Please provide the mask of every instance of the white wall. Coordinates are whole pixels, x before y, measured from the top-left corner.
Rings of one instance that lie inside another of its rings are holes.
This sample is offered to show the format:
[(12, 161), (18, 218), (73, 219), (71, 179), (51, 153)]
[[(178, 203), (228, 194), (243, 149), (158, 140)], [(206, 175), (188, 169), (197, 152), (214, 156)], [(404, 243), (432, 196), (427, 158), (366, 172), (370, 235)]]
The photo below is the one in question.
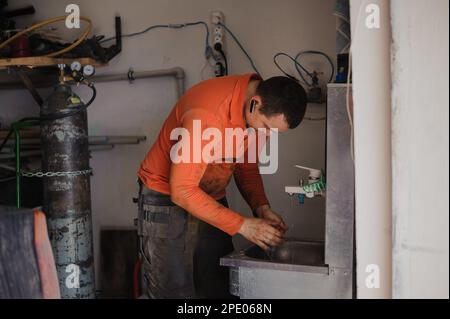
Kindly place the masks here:
[[(425, 1), (417, 0), (374, 1), (352, 0), (352, 34), (353, 42), (355, 142), (356, 202), (357, 292), (359, 298), (449, 298), (449, 226), (448, 173), (449, 167), (448, 144), (449, 138), (448, 47), (448, 0)], [(367, 15), (365, 9), (368, 4), (377, 4), (380, 8), (380, 29), (368, 29), (365, 23)], [(380, 288), (371, 288), (365, 284), (370, 274), (365, 271), (369, 264), (379, 265)]]
[[(389, 0), (351, 0), (351, 7), (353, 69), (354, 135), (355, 167), (355, 212), (356, 234), (357, 290), (357, 298), (391, 298), (391, 160), (390, 143), (391, 139), (390, 130), (390, 29)], [(377, 4), (380, 9), (380, 29), (370, 29), (366, 27), (366, 8), (367, 4)], [(375, 286), (366, 285), (366, 281), (369, 275), (373, 275)]]
[(393, 48), (392, 53), (393, 78), (392, 113), (393, 197), (393, 227), (394, 235), (393, 248), (393, 297), (398, 298), (449, 298), (449, 290), (449, 141), (449, 4), (447, 0), (397, 0), (391, 2)]
[[(226, 23), (236, 34), (253, 58), (264, 78), (280, 74), (272, 62), (273, 55), (280, 51), (292, 54), (305, 49), (322, 50), (334, 58), (335, 52), (335, 21), (333, 16), (334, 0), (246, 0), (200, 0), (187, 2), (182, 0), (135, 0), (126, 2), (117, 0), (78, 0), (83, 15), (90, 17), (94, 23), (94, 33), (99, 34), (113, 35), (114, 14), (122, 15), (124, 33), (141, 30), (150, 25), (162, 23), (174, 23), (203, 20), (209, 23), (211, 10), (221, 10), (224, 14)], [(131, 201), (136, 191), (136, 170), (158, 133), (162, 122), (176, 101), (174, 80), (166, 78), (136, 81), (132, 86), (125, 82), (97, 84), (98, 98), (89, 110), (89, 126), (91, 135), (147, 135), (148, 141), (140, 145), (120, 146), (111, 151), (94, 153), (91, 164), (94, 169), (92, 180), (92, 203), (95, 231), (95, 247), (98, 253), (98, 229), (104, 227), (131, 227), (137, 211)], [(301, 207), (283, 191), (285, 185), (297, 183), (299, 177), (307, 175), (292, 167), (295, 163), (321, 168), (325, 165), (325, 122), (305, 122), (299, 128), (280, 137), (280, 165), (278, 174), (264, 177), (267, 193), (274, 209), (279, 211), (286, 219), (291, 228), (290, 236), (324, 238), (324, 199), (313, 199)], [(180, 30), (156, 30), (134, 39), (124, 39), (123, 52), (99, 73), (126, 72), (130, 66), (137, 71), (180, 66), (186, 70), (188, 88), (202, 79), (201, 71), (205, 64), (203, 56), (205, 32), (201, 25)], [(11, 120), (24, 114), (23, 110), (38, 110), (26, 91), (5, 92), (0, 90), (2, 105), (1, 116)], [(21, 0), (14, 5), (35, 4), (38, 12), (31, 20), (35, 21), (64, 14), (65, 5), (74, 1), (41, 0), (37, 1)], [(230, 73), (244, 73), (252, 71), (248, 62), (229, 36), (225, 36), (226, 48), (229, 55)], [(249, 210), (232, 185), (229, 191), (229, 200), (232, 208), (249, 215)], [(312, 106), (312, 111), (319, 115), (324, 113), (324, 106)], [(212, 75), (212, 69), (206, 68), (203, 73), (204, 79)], [(287, 70), (294, 71), (290, 65)]]

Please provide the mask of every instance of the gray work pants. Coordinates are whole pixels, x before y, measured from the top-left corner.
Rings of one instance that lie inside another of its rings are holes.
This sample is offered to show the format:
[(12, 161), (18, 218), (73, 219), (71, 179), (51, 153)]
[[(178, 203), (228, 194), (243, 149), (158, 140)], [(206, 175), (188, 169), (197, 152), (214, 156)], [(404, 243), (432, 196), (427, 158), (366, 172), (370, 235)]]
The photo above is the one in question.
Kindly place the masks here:
[[(220, 230), (198, 219), (170, 201), (170, 196), (149, 189), (144, 186), (139, 197), (138, 233), (140, 237), (141, 253), (143, 260), (143, 267), (145, 287), (147, 293), (150, 298), (178, 298), (182, 299), (197, 298), (231, 298), (229, 291), (229, 279), (228, 268), (219, 265), (220, 258), (230, 253), (234, 250), (231, 236)], [(223, 198), (217, 202), (227, 207), (227, 200)]]

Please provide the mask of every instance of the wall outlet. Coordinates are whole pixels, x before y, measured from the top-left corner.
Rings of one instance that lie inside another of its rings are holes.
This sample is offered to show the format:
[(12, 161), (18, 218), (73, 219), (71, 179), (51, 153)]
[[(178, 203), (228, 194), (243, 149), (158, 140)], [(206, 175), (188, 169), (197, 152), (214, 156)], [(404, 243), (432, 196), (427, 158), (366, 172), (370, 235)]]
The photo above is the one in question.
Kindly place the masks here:
[(222, 23), (223, 25), (224, 21), (224, 16), (222, 12), (218, 11), (213, 11), (211, 14), (212, 29), (213, 31), (212, 36), (213, 48), (216, 44), (220, 44), (223, 49), (224, 41), (224, 30), (222, 26), (220, 24)]

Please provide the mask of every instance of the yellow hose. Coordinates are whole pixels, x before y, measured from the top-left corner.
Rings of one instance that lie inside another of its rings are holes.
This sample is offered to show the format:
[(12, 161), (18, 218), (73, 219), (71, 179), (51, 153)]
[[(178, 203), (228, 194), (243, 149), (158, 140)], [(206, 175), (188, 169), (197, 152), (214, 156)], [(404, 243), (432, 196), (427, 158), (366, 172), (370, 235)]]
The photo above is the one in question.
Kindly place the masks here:
[[(57, 22), (66, 20), (68, 18), (65, 16), (48, 19), (35, 24), (28, 28), (19, 32), (7, 40), (0, 44), (0, 49), (1, 49), (19, 37), (27, 33), (35, 30), (43, 26)], [(92, 24), (91, 20), (85, 17), (80, 17), (80, 19), (88, 23), (88, 25), (86, 29), (80, 37), (74, 43), (67, 47), (56, 52), (45, 55), (43, 56), (47, 57), (55, 57), (68, 52), (82, 43), (86, 39), (90, 32), (92, 28)]]

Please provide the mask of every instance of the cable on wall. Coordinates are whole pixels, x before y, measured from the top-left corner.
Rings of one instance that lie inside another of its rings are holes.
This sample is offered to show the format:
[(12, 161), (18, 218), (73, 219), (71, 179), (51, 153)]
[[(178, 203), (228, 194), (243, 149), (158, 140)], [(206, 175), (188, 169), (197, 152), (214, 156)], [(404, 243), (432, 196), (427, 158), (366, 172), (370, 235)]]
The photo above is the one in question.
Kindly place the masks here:
[[(310, 87), (314, 86), (314, 82), (316, 77), (315, 73), (308, 70), (300, 63), (300, 57), (307, 55), (319, 55), (325, 58), (329, 64), (331, 69), (331, 73), (328, 82), (329, 83), (333, 82), (335, 72), (335, 68), (333, 63), (330, 57), (326, 54), (320, 51), (310, 50), (302, 51), (298, 53), (295, 57), (293, 57), (286, 53), (280, 52), (274, 55), (273, 60), (276, 67), (286, 76), (299, 82), (300, 80), (304, 83)], [(278, 58), (281, 56), (287, 57), (293, 63), (296, 70), (300, 78), (299, 79), (292, 75), (288, 73), (282, 68), (278, 62)], [(310, 81), (306, 79), (305, 74), (311, 79)]]
[(250, 63), (254, 71), (259, 75), (260, 75), (260, 73), (256, 67), (252, 59), (248, 53), (242, 45), (238, 39), (234, 34), (225, 24), (221, 23), (219, 23), (225, 30), (233, 39), (238, 46), (245, 55)]
[(297, 71), (304, 81), (305, 80), (301, 71), (302, 70), (307, 73), (307, 75), (311, 77), (312, 73), (308, 71), (304, 68), (300, 62), (300, 57), (307, 55), (317, 55), (321, 56), (325, 58), (329, 64), (331, 68), (331, 72), (330, 77), (328, 81), (328, 83), (332, 83), (334, 79), (335, 69), (334, 65), (330, 57), (326, 54), (320, 51), (312, 50), (305, 50), (307, 51), (302, 51), (297, 54), (294, 59), (296, 63), (294, 64)]
[[(141, 31), (131, 33), (122, 35), (122, 38), (129, 38), (141, 35), (146, 33), (152, 30), (162, 28), (175, 29), (179, 29), (191, 26), (201, 25), (205, 27), (206, 32), (205, 41), (205, 58), (209, 59), (212, 54), (212, 48), (209, 44), (209, 39), (210, 33), (209, 28), (207, 23), (203, 21), (195, 21), (197, 22), (192, 22), (172, 24), (159, 24), (150, 26), (145, 29)], [(117, 37), (113, 36), (115, 37), (106, 38), (100, 41), (102, 43), (113, 40)]]

